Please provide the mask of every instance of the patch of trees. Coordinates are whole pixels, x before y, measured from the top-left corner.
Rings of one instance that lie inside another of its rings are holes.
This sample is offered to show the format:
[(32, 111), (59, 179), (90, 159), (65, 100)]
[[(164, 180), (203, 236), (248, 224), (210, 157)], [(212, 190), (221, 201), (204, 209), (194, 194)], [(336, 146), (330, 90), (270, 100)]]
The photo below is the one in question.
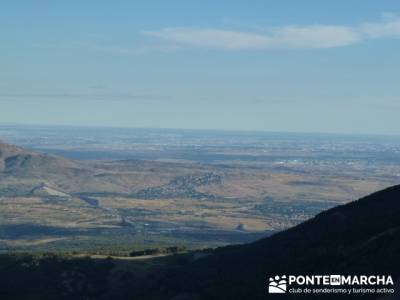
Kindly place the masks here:
[(180, 253), (188, 251), (187, 250), (185, 246), (171, 246), (173, 247), (162, 248), (158, 248), (146, 249), (138, 251), (134, 251), (130, 252), (129, 256), (133, 257), (151, 255), (160, 255), (175, 254)]

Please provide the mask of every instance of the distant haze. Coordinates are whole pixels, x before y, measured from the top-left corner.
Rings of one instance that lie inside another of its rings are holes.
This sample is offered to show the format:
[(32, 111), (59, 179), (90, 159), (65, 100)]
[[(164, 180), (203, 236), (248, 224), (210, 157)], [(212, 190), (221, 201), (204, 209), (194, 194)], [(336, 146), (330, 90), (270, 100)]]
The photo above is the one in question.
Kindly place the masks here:
[(79, 1), (75, 0), (59, 2), (26, 0), (3, 3), (0, 12), (0, 122), (18, 124), (137, 127), (307, 132), (400, 134), (398, 119), (400, 104), (399, 72), (400, 68), (400, 2), (387, 0), (306, 1), (210, 1)]

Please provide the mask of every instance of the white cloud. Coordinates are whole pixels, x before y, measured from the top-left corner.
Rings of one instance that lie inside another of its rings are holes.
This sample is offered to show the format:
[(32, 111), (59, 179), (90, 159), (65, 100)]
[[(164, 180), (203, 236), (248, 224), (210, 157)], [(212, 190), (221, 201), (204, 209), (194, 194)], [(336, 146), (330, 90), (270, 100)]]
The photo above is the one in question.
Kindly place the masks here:
[(278, 47), (299, 48), (330, 48), (350, 45), (359, 42), (360, 38), (359, 34), (351, 28), (338, 26), (326, 26), (317, 25), (304, 27), (295, 26), (280, 28), (275, 34), (274, 39)]
[(171, 42), (178, 43), (176, 44), (200, 47), (230, 49), (260, 48), (271, 42), (269, 37), (261, 35), (255, 34), (213, 29), (198, 29), (176, 28), (165, 28), (155, 32), (144, 32), (144, 34), (159, 38)]
[(364, 23), (352, 26), (322, 25), (298, 26), (285, 26), (270, 28), (266, 31), (262, 33), (242, 32), (216, 29), (174, 28), (164, 28), (157, 31), (149, 31), (141, 32), (145, 35), (156, 38), (175, 46), (183, 47), (206, 48), (232, 50), (255, 49), (292, 48), (330, 48), (347, 46), (355, 44), (371, 39), (400, 37), (400, 18), (392, 14), (386, 14), (380, 22)]
[(396, 19), (382, 23), (367, 23), (360, 26), (359, 30), (363, 35), (364, 33), (365, 38), (379, 38), (396, 37), (400, 37), (400, 19)]

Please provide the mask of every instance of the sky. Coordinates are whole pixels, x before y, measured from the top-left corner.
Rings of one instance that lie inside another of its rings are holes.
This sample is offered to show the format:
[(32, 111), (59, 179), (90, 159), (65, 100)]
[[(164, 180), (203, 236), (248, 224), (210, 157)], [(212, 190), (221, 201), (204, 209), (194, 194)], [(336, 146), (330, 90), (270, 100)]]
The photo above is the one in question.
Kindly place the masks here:
[(27, 124), (206, 129), (345, 133), (400, 134), (399, 118), (400, 104), (400, 0), (329, 0), (276, 1), (260, 0), (239, 1), (233, 0), (132, 1), (72, 0), (67, 1), (41, 0), (1, 0), (0, 19), (0, 123)]

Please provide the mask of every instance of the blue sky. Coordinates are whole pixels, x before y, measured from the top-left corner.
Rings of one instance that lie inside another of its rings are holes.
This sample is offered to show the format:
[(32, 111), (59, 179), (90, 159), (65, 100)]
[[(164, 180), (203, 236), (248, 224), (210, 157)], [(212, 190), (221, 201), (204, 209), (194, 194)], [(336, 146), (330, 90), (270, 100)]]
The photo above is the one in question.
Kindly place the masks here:
[(400, 104), (400, 2), (387, 0), (375, 1), (362, 0), (322, 1), (119, 1), (74, 1), (11, 0), (2, 2), (0, 13), (0, 123), (113, 126), (247, 130), (400, 134), (399, 118)]

